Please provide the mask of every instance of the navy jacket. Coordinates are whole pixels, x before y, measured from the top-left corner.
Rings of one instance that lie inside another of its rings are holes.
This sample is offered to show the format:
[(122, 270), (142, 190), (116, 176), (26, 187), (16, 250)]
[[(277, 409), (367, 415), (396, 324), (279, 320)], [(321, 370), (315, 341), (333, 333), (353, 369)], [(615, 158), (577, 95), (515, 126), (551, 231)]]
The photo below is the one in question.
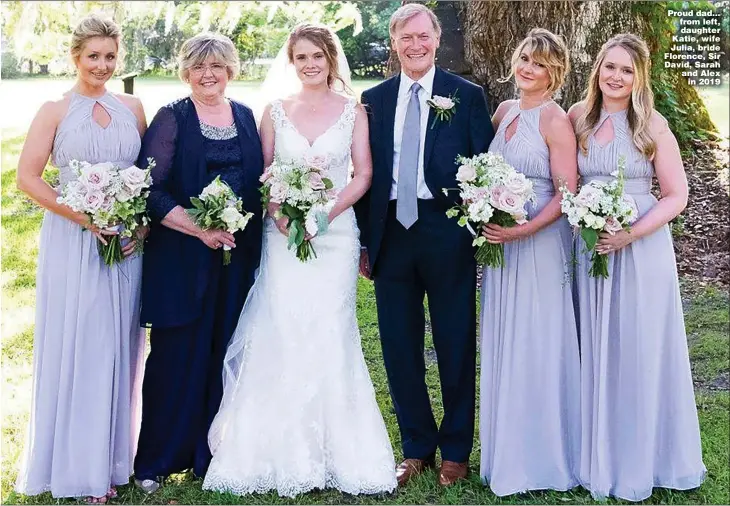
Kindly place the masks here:
[[(150, 234), (144, 249), (142, 291), (142, 323), (156, 327), (171, 327), (185, 325), (199, 318), (203, 307), (202, 300), (208, 286), (211, 261), (221, 259), (198, 238), (165, 227), (159, 222), (177, 205), (190, 209), (190, 197), (197, 197), (212, 178), (206, 163), (205, 140), (200, 129), (198, 115), (190, 98), (183, 98), (161, 108), (150, 125), (143, 139), (138, 166), (146, 167), (148, 157), (154, 157), (156, 165), (152, 172), (153, 184), (148, 201), (148, 208), (152, 222)], [(260, 259), (262, 235), (262, 214), (259, 189), (259, 179), (263, 171), (263, 155), (254, 117), (250, 108), (231, 99), (231, 104), (243, 160), (240, 170), (244, 172), (242, 188), (238, 193), (243, 200), (245, 210), (253, 212), (254, 216), (244, 230), (235, 234), (237, 247), (232, 250), (232, 262), (246, 262), (250, 264), (243, 272), (255, 269)]]
[[(442, 204), (444, 212), (455, 203), (456, 192), (450, 192), (449, 198), (442, 193), (443, 188), (457, 189), (456, 174), (457, 170), (456, 157), (460, 155), (469, 157), (486, 152), (494, 136), (494, 131), (488, 112), (486, 98), (481, 87), (437, 67), (435, 72), (432, 95), (447, 97), (455, 95), (459, 100), (451, 121), (437, 121), (432, 129), (435, 114), (432, 108), (429, 114), (424, 150), (424, 175), (426, 184), (434, 198)], [(370, 266), (374, 269), (384, 232), (390, 194), (392, 184), (395, 112), (400, 81), (399, 74), (362, 93), (362, 101), (368, 113), (370, 142), (373, 164), (373, 175), (371, 188), (355, 207), (361, 242), (368, 250)]]

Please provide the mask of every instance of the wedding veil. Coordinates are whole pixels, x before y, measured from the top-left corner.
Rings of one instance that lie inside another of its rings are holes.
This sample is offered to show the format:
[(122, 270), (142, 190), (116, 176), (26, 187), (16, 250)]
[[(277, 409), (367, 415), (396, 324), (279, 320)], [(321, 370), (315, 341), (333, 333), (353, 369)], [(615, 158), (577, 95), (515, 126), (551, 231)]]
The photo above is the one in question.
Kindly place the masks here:
[[(298, 78), (293, 64), (288, 61), (287, 49), (289, 38), (287, 38), (270, 67), (265, 79), (260, 87), (260, 96), (265, 105), (274, 100), (284, 98), (301, 91), (301, 82)], [(337, 50), (337, 59), (340, 76), (344, 83), (338, 81), (333, 84), (333, 90), (341, 94), (351, 87), (351, 72), (339, 38), (329, 27), (325, 27), (332, 34)]]

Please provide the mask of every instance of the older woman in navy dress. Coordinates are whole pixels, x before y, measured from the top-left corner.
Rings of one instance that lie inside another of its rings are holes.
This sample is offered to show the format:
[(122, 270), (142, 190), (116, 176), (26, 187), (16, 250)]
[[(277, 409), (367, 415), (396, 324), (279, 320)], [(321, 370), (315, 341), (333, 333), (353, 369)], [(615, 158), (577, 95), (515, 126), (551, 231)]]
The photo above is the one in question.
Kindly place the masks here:
[[(154, 183), (149, 198), (149, 208), (153, 223), (143, 265), (142, 321), (151, 326), (151, 352), (147, 360), (143, 389), (142, 425), (135, 465), (136, 484), (151, 493), (159, 487), (160, 479), (191, 468), (196, 476), (204, 476), (211, 458), (206, 438), (209, 426), (218, 409), (222, 394), (222, 362), (259, 262), (262, 230), (258, 181), (263, 169), (262, 151), (253, 115), (249, 107), (225, 98), (226, 83), (238, 73), (239, 63), (235, 47), (228, 38), (214, 34), (202, 34), (185, 41), (180, 54), (180, 77), (191, 86), (192, 94), (160, 109), (143, 140), (140, 161), (154, 156), (157, 164), (152, 173)], [(185, 214), (191, 199), (217, 176), (227, 183), (255, 216), (244, 231), (233, 234), (220, 230), (202, 230)], [(231, 265), (223, 267), (222, 248), (225, 244), (232, 247)]]

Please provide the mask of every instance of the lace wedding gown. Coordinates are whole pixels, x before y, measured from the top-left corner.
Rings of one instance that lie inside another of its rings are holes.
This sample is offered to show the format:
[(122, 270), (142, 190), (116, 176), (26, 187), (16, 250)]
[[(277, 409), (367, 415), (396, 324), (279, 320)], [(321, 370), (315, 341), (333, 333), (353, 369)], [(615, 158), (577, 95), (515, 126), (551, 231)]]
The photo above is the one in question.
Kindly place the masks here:
[[(208, 435), (213, 458), (202, 488), (241, 495), (275, 490), (280, 496), (292, 496), (317, 488), (335, 488), (350, 494), (371, 494), (395, 490), (396, 482), (392, 449), (361, 349), (356, 317), (356, 290), (360, 244), (353, 209), (349, 209), (333, 220), (327, 233), (312, 239), (318, 257), (302, 264), (270, 218), (266, 218), (260, 272), (246, 302), (225, 358), (223, 402)], [(341, 190), (347, 183), (356, 102), (348, 101), (339, 119), (310, 145), (286, 116), (280, 100), (272, 103), (271, 115), (275, 129), (275, 155), (283, 160), (325, 159), (333, 183)]]

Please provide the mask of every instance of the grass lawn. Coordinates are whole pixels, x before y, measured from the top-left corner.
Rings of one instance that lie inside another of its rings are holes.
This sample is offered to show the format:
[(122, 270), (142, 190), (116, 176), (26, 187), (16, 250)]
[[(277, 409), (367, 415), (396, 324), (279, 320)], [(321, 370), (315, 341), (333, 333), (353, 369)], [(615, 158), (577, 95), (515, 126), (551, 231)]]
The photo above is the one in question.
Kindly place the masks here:
[[(55, 89), (57, 81), (24, 81), (5, 81), (0, 84), (0, 104), (3, 108), (1, 194), (2, 216), (2, 362), (2, 469), (0, 491), (3, 503), (43, 504), (58, 503), (48, 494), (30, 498), (19, 496), (12, 491), (25, 435), (30, 404), (35, 272), (41, 211), (15, 189), (15, 171), (27, 124), (24, 118), (33, 114), (37, 107), (24, 99), (22, 106), (14, 106), (15, 120), (7, 119), (8, 90), (31, 86), (35, 82), (46, 89), (44, 93), (15, 95), (35, 98), (39, 105), (50, 93), (69, 88), (70, 81)], [(728, 502), (730, 491), (730, 471), (728, 465), (730, 450), (730, 398), (727, 391), (727, 378), (730, 367), (728, 352), (729, 301), (727, 294), (711, 287), (692, 286), (683, 282), (686, 324), (694, 375), (702, 436), (704, 461), (708, 469), (708, 479), (700, 489), (684, 492), (659, 490), (646, 502), (674, 504), (722, 504)], [(445, 490), (437, 486), (435, 473), (429, 472), (402, 490), (387, 496), (360, 498), (329, 491), (306, 494), (291, 500), (284, 500), (273, 494), (242, 498), (201, 491), (202, 482), (187, 474), (172, 476), (162, 490), (149, 498), (131, 486), (121, 487), (119, 497), (113, 503), (136, 504), (369, 504), (381, 503), (404, 504), (593, 504), (590, 494), (579, 488), (567, 493), (542, 492), (499, 498), (481, 485), (478, 475), (473, 472), (467, 481)], [(378, 336), (374, 295), (371, 283), (360, 280), (358, 295), (358, 314), (365, 357), (376, 389), (378, 400), (396, 452), (396, 459), (400, 458), (400, 439), (392, 406), (388, 393)], [(185, 94), (185, 87), (174, 80), (140, 80), (137, 92), (142, 96), (149, 118), (153, 115), (156, 107)], [(435, 363), (428, 361), (427, 380), (431, 397), (439, 418), (441, 414), (438, 372)], [(253, 97), (258, 84), (236, 83), (231, 92), (233, 97)], [(475, 449), (471, 458), (472, 470), (479, 471), (478, 434), (475, 434)], [(52, 181), (57, 175), (54, 170), (47, 170), (45, 177)], [(428, 336), (426, 346), (430, 357), (433, 344)], [(363, 89), (372, 83), (356, 83), (356, 88)]]

